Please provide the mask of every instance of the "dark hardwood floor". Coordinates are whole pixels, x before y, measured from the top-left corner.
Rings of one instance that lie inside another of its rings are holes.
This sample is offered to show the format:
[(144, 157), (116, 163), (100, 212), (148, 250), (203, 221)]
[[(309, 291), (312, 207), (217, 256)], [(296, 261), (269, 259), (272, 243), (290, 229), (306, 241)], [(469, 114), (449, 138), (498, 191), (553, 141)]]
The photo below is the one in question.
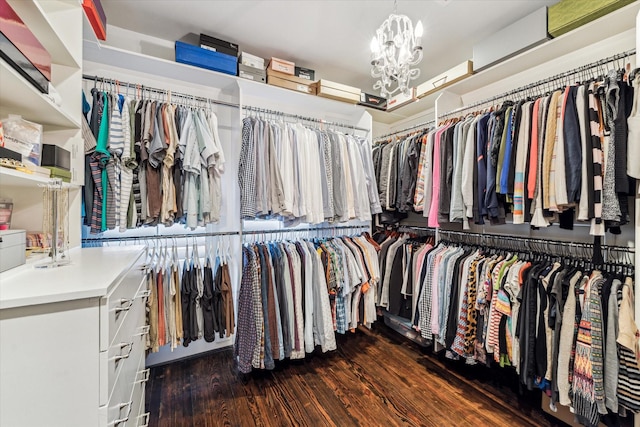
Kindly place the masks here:
[(481, 367), (469, 367), (439, 359), (399, 336), (382, 324), (377, 324), (373, 331), (361, 330), (338, 339), (338, 350), (328, 354), (313, 354), (303, 361), (283, 362), (273, 371), (241, 375), (234, 369), (231, 349), (222, 351), (152, 369), (146, 392), (147, 410), (151, 413), (150, 426), (438, 426), (558, 426), (564, 424), (546, 419), (533, 392), (517, 398), (517, 386), (509, 384), (509, 373)]

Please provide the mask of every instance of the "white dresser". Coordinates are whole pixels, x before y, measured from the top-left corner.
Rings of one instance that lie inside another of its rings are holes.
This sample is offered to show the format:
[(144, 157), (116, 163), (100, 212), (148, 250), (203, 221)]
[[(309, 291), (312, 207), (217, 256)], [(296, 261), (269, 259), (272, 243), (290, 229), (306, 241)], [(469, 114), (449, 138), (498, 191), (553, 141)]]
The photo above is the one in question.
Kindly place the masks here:
[(148, 293), (143, 271), (144, 251), (141, 247), (81, 248), (71, 251), (72, 265), (49, 270), (37, 270), (27, 265), (0, 275), (0, 425), (9, 427), (64, 426), (145, 426), (149, 415), (144, 413), (144, 395), (148, 372), (145, 368), (145, 343), (149, 328), (145, 326), (145, 310)]

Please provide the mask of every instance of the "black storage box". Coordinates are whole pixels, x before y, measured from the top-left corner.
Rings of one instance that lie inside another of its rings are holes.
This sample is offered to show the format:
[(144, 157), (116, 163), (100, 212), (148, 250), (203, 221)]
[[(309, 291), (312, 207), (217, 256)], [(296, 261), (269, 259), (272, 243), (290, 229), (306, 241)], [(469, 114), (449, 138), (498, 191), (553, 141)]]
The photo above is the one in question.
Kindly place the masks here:
[(0, 57), (10, 64), (12, 68), (13, 68), (38, 90), (43, 93), (48, 93), (49, 87), (49, 82), (46, 78), (35, 65), (31, 63), (27, 57), (0, 31)]
[(41, 162), (41, 166), (55, 167), (69, 171), (70, 169), (70, 152), (58, 146), (49, 144), (43, 144)]
[(359, 105), (361, 105), (381, 110), (386, 110), (387, 104), (387, 99), (374, 95), (362, 92), (360, 96), (360, 100)]
[(312, 81), (316, 80), (315, 79), (315, 70), (295, 66), (295, 76), (306, 79)]
[(20, 153), (14, 151), (4, 147), (0, 147), (0, 158), (10, 159), (22, 162), (22, 157)]
[(209, 50), (233, 56), (238, 58), (238, 53), (239, 49), (238, 45), (233, 43), (212, 37), (204, 34), (200, 34), (200, 47)]

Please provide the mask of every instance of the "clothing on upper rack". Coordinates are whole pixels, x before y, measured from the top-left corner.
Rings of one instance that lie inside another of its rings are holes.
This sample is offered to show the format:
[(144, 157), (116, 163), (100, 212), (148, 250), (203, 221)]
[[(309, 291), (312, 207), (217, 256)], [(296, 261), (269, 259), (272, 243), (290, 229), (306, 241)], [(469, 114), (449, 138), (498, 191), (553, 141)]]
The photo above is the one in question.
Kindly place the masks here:
[(197, 245), (189, 256), (187, 245), (187, 256), (181, 262), (178, 258), (176, 245), (170, 252), (166, 247), (155, 249), (149, 256), (147, 275), (147, 288), (149, 292), (147, 303), (147, 323), (149, 327), (149, 333), (147, 337), (147, 349), (151, 352), (158, 352), (163, 345), (170, 345), (171, 352), (180, 345), (188, 346), (191, 342), (203, 338), (208, 342), (213, 342), (217, 337), (221, 339), (231, 336), (235, 329), (235, 315), (228, 261), (228, 255), (216, 256), (206, 255), (203, 265), (197, 252)]
[(299, 123), (293, 124), (250, 116), (243, 119), (241, 157), (238, 174), (241, 194), (241, 214), (243, 218), (278, 218), (290, 225), (302, 222), (314, 224), (325, 222), (346, 221), (351, 219), (370, 220), (372, 214), (381, 212), (371, 159), (371, 147), (366, 139), (331, 131), (309, 128)]
[[(528, 389), (539, 388), (549, 395), (552, 403), (570, 406), (580, 424), (596, 427), (600, 415), (640, 411), (640, 337), (633, 309), (633, 267), (614, 264), (596, 265), (579, 259), (488, 248), (472, 245), (442, 242), (434, 247), (425, 246), (415, 264), (399, 266), (381, 262), (381, 275), (410, 276), (410, 282), (394, 292), (404, 296), (404, 289), (419, 289), (414, 294), (417, 308), (412, 317), (413, 325), (423, 338), (433, 341), (436, 349), (444, 349), (447, 358), (464, 360), (469, 364), (496, 364), (514, 367), (522, 382)], [(380, 255), (393, 248), (383, 243)]]
[(628, 132), (628, 119), (634, 124), (637, 98), (623, 71), (613, 70), (599, 79), (562, 88), (536, 98), (504, 101), (501, 106), (443, 122), (439, 127), (409, 135), (400, 139), (383, 142), (374, 147), (373, 156), (382, 209), (402, 214), (411, 211), (422, 212), (430, 228), (459, 221), (468, 230), (470, 221), (481, 225), (487, 220), (494, 224), (505, 223), (505, 214), (512, 213), (514, 225), (529, 222), (534, 227), (545, 227), (558, 222), (561, 228), (572, 229), (574, 220), (591, 222), (591, 235), (601, 236), (608, 230), (616, 235), (621, 232), (620, 227), (630, 221), (628, 198), (635, 188), (626, 172), (634, 170), (628, 163), (629, 154), (637, 152), (638, 140), (633, 132)]
[(412, 133), (403, 137), (390, 139), (377, 142), (373, 149), (373, 161), (381, 206), (386, 211), (395, 211), (401, 215), (411, 211), (415, 205), (415, 198), (422, 198), (423, 184), (417, 181), (421, 168), (425, 167), (423, 160), (420, 156), (426, 141), (425, 137), (429, 129), (424, 129)]
[(96, 149), (85, 152), (85, 189), (84, 193), (85, 223), (93, 234), (112, 229), (123, 230), (145, 225), (184, 223), (187, 227), (192, 228), (219, 221), (222, 194), (221, 181), (225, 160), (218, 131), (218, 119), (211, 110), (203, 108), (191, 108), (151, 99), (132, 99), (122, 94), (93, 88), (91, 109), (85, 113), (97, 141)]
[(275, 360), (303, 358), (317, 346), (324, 352), (336, 349), (335, 332), (343, 334), (361, 324), (370, 327), (376, 319), (375, 305), (377, 284), (380, 279), (377, 253), (378, 245), (365, 233), (359, 236), (295, 241), (277, 241), (266, 243), (244, 245), (242, 277), (238, 303), (238, 324), (235, 346), (235, 354), (240, 372), (246, 373), (254, 369), (273, 369)]

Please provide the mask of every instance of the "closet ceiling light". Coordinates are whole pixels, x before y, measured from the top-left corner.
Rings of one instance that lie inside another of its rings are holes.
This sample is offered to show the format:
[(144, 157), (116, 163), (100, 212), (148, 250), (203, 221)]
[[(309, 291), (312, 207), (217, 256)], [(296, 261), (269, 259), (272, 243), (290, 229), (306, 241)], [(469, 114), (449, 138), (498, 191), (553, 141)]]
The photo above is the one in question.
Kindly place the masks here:
[[(379, 90), (382, 97), (389, 97), (399, 92), (409, 95), (409, 81), (415, 79), (420, 76), (420, 69), (411, 67), (420, 63), (423, 57), (421, 42), (423, 31), (422, 24), (419, 20), (414, 28), (410, 19), (405, 15), (397, 15), (394, 1), (394, 11), (382, 24), (378, 29), (370, 44), (371, 51), (372, 77), (379, 78), (373, 86), (374, 90)], [(393, 84), (398, 85), (392, 89)]]

